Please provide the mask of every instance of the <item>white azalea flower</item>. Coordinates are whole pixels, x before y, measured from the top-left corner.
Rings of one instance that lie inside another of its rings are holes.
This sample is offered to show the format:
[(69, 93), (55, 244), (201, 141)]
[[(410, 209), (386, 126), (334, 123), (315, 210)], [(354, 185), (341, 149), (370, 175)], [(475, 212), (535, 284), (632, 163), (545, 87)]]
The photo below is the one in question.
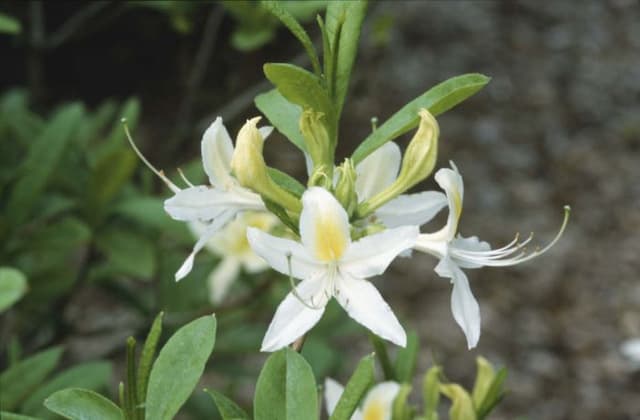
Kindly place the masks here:
[(469, 349), (476, 347), (480, 334), (480, 313), (478, 304), (471, 291), (468, 280), (461, 268), (478, 268), (484, 266), (508, 266), (527, 261), (540, 255), (553, 246), (562, 234), (566, 226), (569, 209), (565, 206), (565, 217), (560, 230), (551, 243), (544, 248), (528, 254), (524, 251), (523, 247), (532, 240), (532, 235), (523, 242), (518, 242), (517, 236), (512, 242), (501, 248), (493, 250), (487, 242), (481, 241), (476, 236), (465, 238), (456, 234), (459, 220), (462, 211), (463, 195), (463, 181), (455, 165), (451, 162), (452, 169), (440, 169), (435, 176), (435, 180), (445, 192), (448, 201), (449, 213), (446, 225), (437, 232), (428, 234), (420, 234), (413, 249), (428, 253), (441, 259), (435, 268), (436, 273), (442, 277), (450, 278), (453, 284), (451, 303), (454, 319), (462, 329), (466, 337)]
[(272, 236), (258, 229), (248, 228), (247, 233), (249, 242), (254, 251), (268, 262), (270, 266), (281, 273), (303, 280), (286, 297), (279, 306), (262, 343), (262, 351), (275, 351), (293, 342), (305, 333), (319, 321), (329, 300), (333, 295), (352, 318), (383, 338), (401, 346), (406, 346), (406, 334), (390, 308), (373, 285), (365, 279), (383, 273), (390, 263), (400, 252), (413, 246), (418, 233), (417, 226), (407, 226), (387, 230), (352, 242), (347, 213), (331, 193), (321, 187), (311, 187), (302, 196), (303, 209), (300, 216), (300, 229), (301, 243)]
[[(228, 223), (240, 212), (251, 210), (266, 210), (261, 197), (248, 189), (241, 186), (231, 174), (230, 163), (234, 152), (234, 148), (230, 137), (219, 116), (204, 133), (201, 144), (202, 157), (204, 170), (209, 179), (210, 185), (202, 185), (194, 186), (185, 178), (190, 187), (183, 189), (179, 188), (166, 177), (163, 172), (159, 171), (148, 162), (136, 147), (128, 132), (129, 140), (134, 150), (145, 164), (157, 175), (158, 175), (176, 195), (165, 201), (164, 210), (174, 219), (188, 222), (201, 223), (205, 227), (199, 232), (200, 237), (190, 254), (175, 274), (176, 281), (182, 280), (191, 271), (196, 253), (200, 251), (214, 234)], [(265, 139), (271, 132), (273, 127), (261, 127), (260, 133)]]
[[(208, 250), (222, 259), (208, 277), (208, 282), (211, 302), (218, 305), (226, 295), (229, 288), (239, 274), (241, 269), (253, 274), (263, 271), (269, 268), (268, 264), (260, 257), (253, 252), (247, 240), (246, 233), (247, 227), (255, 227), (268, 232), (276, 224), (278, 219), (270, 213), (264, 212), (243, 212), (221, 230), (214, 234), (205, 245)], [(192, 222), (188, 225), (197, 237), (203, 236), (206, 226), (199, 222)]]
[[(365, 201), (389, 187), (398, 177), (402, 158), (400, 149), (396, 143), (389, 141), (361, 161), (356, 167), (356, 188), (359, 203)], [(375, 215), (386, 227), (393, 227), (409, 225), (422, 225), (431, 220), (448, 203), (443, 193), (435, 191), (426, 191), (421, 193), (409, 194), (403, 194), (391, 200), (376, 210)]]
[[(364, 399), (361, 408), (356, 410), (351, 417), (351, 420), (391, 420), (392, 414), (393, 403), (400, 389), (400, 385), (392, 381), (388, 381), (376, 385), (369, 390)], [(328, 416), (332, 415), (339, 400), (344, 391), (344, 387), (330, 377), (325, 380), (325, 400)]]

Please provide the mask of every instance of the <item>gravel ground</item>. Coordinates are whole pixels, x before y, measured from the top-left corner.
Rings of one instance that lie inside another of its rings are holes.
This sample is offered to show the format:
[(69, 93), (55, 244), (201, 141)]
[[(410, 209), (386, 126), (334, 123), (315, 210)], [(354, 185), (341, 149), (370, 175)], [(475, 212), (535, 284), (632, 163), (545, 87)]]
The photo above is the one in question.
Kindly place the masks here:
[[(619, 351), (623, 340), (640, 335), (640, 236), (640, 38), (640, 9), (635, 1), (595, 1), (573, 2), (414, 1), (379, 3), (369, 19), (352, 97), (343, 121), (355, 122), (343, 128), (344, 137), (362, 138), (369, 129), (369, 117), (377, 115), (381, 120), (433, 84), (459, 73), (481, 72), (494, 78), (486, 90), (440, 118), (441, 130), (439, 166), (454, 158), (465, 180), (465, 206), (460, 230), (465, 235), (477, 235), (495, 245), (508, 242), (516, 232), (534, 232), (541, 245), (552, 238), (561, 223), (563, 205), (570, 204), (573, 210), (568, 229), (559, 243), (546, 255), (521, 266), (506, 269), (490, 268), (468, 271), (472, 288), (481, 305), (483, 330), (478, 348), (470, 353), (449, 309), (450, 285), (432, 272), (436, 260), (420, 255), (395, 265), (395, 278), (385, 280), (394, 307), (404, 315), (452, 379), (471, 385), (475, 355), (480, 354), (509, 369), (509, 394), (496, 413), (495, 419), (623, 419), (640, 418), (640, 376)], [(429, 351), (425, 351), (419, 365), (423, 371), (433, 362)]]

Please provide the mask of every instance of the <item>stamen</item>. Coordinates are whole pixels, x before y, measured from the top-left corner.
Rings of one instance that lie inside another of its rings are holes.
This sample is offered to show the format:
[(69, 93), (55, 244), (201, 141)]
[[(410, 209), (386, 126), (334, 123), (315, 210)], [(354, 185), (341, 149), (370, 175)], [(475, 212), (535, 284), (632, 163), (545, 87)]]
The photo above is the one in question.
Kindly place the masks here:
[(183, 181), (190, 187), (194, 187), (194, 186), (187, 178), (184, 173), (181, 169), (182, 168), (177, 168), (177, 170)]
[(314, 310), (318, 310), (322, 309), (322, 306), (314, 305), (313, 300), (314, 295), (309, 298), (309, 302), (306, 302), (303, 297), (299, 295), (297, 291), (297, 287), (295, 283), (292, 275), (291, 260), (292, 255), (289, 251), (286, 255), (288, 267), (289, 276), (289, 280), (291, 287), (291, 292), (294, 297), (303, 305), (308, 308)]
[(131, 146), (136, 154), (147, 167), (155, 174), (175, 193), (179, 192), (181, 189), (178, 187), (170, 180), (164, 175), (163, 171), (156, 169), (144, 156), (137, 147), (134, 142), (130, 133), (127, 123), (126, 118), (122, 118), (121, 121), (127, 138)]

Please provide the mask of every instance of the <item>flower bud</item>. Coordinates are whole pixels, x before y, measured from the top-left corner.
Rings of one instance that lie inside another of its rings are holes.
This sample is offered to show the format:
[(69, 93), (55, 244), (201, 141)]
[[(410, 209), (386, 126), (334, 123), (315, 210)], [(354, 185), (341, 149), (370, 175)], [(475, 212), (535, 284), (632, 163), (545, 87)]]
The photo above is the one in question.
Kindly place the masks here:
[(356, 172), (352, 159), (346, 159), (338, 168), (339, 178), (335, 190), (335, 195), (337, 199), (342, 205), (347, 212), (350, 218), (357, 206), (357, 201), (358, 199), (356, 189)]
[(420, 121), (418, 129), (412, 139), (404, 155), (400, 172), (396, 180), (387, 188), (359, 205), (357, 210), (357, 214), (359, 218), (365, 217), (387, 202), (401, 194), (430, 175), (434, 168), (437, 155), (437, 142), (439, 135), (439, 127), (437, 121), (429, 111), (424, 108), (419, 111)]
[(326, 118), (324, 114), (310, 109), (305, 109), (302, 114), (299, 123), (300, 131), (304, 138), (307, 151), (309, 154), (315, 167), (324, 164), (332, 164), (331, 159), (331, 146), (329, 137), (326, 126)]
[(331, 190), (333, 186), (332, 179), (328, 172), (328, 165), (322, 164), (314, 167), (313, 171), (309, 177), (308, 184), (309, 187), (318, 186), (323, 188), (327, 190)]
[(231, 168), (235, 177), (239, 182), (243, 186), (250, 189), (269, 200), (277, 203), (290, 210), (298, 213), (301, 209), (301, 203), (297, 198), (280, 187), (272, 180), (268, 173), (267, 167), (263, 155), (263, 149), (264, 139), (257, 127), (257, 123), (260, 121), (261, 117), (256, 117), (247, 121), (238, 134), (235, 148), (231, 162)]

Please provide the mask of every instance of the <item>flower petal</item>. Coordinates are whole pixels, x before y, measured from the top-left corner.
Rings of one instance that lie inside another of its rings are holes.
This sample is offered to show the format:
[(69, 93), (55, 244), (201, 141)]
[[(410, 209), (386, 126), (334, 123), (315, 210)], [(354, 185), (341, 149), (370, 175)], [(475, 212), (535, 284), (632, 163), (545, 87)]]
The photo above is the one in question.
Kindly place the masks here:
[(210, 302), (214, 304), (219, 304), (225, 297), (231, 285), (238, 276), (240, 269), (240, 263), (236, 258), (230, 257), (226, 257), (219, 262), (213, 271), (209, 274), (208, 281)]
[(275, 351), (292, 343), (304, 334), (318, 322), (323, 314), (329, 297), (325, 290), (325, 281), (324, 272), (305, 280), (296, 286), (296, 293), (290, 292), (279, 306), (262, 342), (261, 351)]
[(345, 271), (358, 278), (366, 278), (377, 275), (382, 274), (397, 255), (404, 251), (413, 247), (418, 236), (419, 231), (417, 226), (404, 226), (392, 229), (388, 229), (379, 233), (367, 236), (351, 244), (339, 265), (340, 269)]
[(305, 248), (300, 243), (287, 239), (275, 237), (256, 228), (247, 227), (247, 238), (254, 252), (264, 259), (272, 268), (281, 273), (299, 279), (305, 279), (310, 277), (317, 272), (323, 270), (323, 265), (319, 264), (310, 256)]
[(360, 279), (346, 275), (336, 277), (336, 289), (334, 296), (349, 315), (353, 319), (370, 330), (377, 335), (398, 345), (404, 347), (406, 346), (406, 333), (402, 327), (389, 306), (384, 300), (373, 284), (366, 280)]
[(400, 149), (396, 143), (389, 141), (369, 155), (356, 166), (356, 190), (359, 201), (365, 201), (386, 188), (394, 182), (398, 175), (401, 161), (401, 153)]
[(435, 180), (446, 193), (449, 209), (449, 213), (447, 222), (445, 226), (437, 232), (429, 234), (421, 235), (430, 241), (449, 241), (453, 239), (456, 233), (460, 216), (462, 211), (463, 199), (463, 182), (455, 164), (451, 162), (452, 169), (447, 168), (439, 169), (435, 176)]
[(331, 193), (321, 187), (311, 187), (302, 196), (303, 209), (300, 216), (300, 231), (302, 243), (311, 255), (321, 261), (326, 262), (338, 260), (348, 248), (351, 241), (350, 237), (348, 215), (344, 209)]
[(192, 269), (195, 256), (208, 242), (216, 232), (229, 222), (236, 214), (236, 211), (228, 210), (219, 214), (214, 221), (210, 223), (196, 243), (191, 253), (183, 263), (176, 273), (175, 276), (175, 281), (178, 281), (188, 275)]
[(332, 415), (338, 402), (344, 391), (344, 387), (336, 381), (330, 378), (326, 378), (324, 385), (324, 392), (326, 408), (328, 416)]
[(210, 184), (221, 188), (230, 178), (230, 164), (234, 149), (231, 138), (223, 124), (221, 117), (217, 117), (205, 132), (201, 142), (201, 150), (204, 169), (209, 178)]
[(362, 405), (363, 419), (370, 419), (391, 420), (392, 416), (392, 409), (393, 403), (400, 389), (400, 385), (398, 383), (391, 381), (376, 384), (367, 394)]
[(479, 306), (470, 288), (467, 276), (457, 265), (448, 258), (445, 258), (440, 261), (435, 270), (438, 275), (452, 279), (453, 289), (451, 299), (451, 306), (454, 319), (464, 332), (469, 349), (474, 348), (479, 342), (481, 321)]
[(259, 196), (240, 187), (235, 188), (228, 191), (204, 186), (195, 186), (178, 191), (175, 195), (164, 202), (165, 211), (174, 219), (184, 221), (192, 221), (196, 220), (204, 222), (210, 221), (226, 210), (259, 210), (265, 208)]
[(385, 204), (376, 211), (376, 215), (386, 226), (391, 228), (399, 226), (414, 225), (420, 226), (428, 222), (443, 208), (447, 205), (447, 199), (444, 193), (433, 191), (421, 192), (421, 193), (406, 195), (401, 195)]
[[(465, 238), (460, 235), (450, 242), (451, 253), (455, 255), (455, 250), (459, 250), (475, 252), (486, 252), (491, 250), (490, 246), (487, 242), (479, 240), (479, 238), (475, 236)], [(478, 268), (484, 266), (481, 264), (467, 260), (469, 259), (458, 258), (454, 258), (456, 264), (462, 268)]]

